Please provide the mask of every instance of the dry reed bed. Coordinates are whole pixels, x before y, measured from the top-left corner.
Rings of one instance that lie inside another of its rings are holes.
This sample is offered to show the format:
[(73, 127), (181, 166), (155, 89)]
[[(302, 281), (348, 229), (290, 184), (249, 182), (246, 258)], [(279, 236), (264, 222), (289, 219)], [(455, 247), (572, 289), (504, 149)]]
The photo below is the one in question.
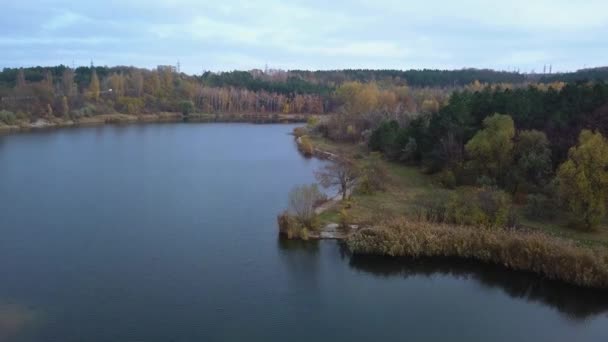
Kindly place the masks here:
[(582, 246), (570, 241), (561, 239), (536, 232), (527, 232), (499, 229), (488, 229), (412, 221), (404, 219), (396, 219), (380, 224), (374, 228), (363, 229), (349, 236), (346, 241), (348, 248), (355, 254), (364, 254), (417, 257), (431, 257), (435, 256), (458, 257), (503, 265), (514, 270), (535, 272), (551, 279), (555, 279), (581, 286), (608, 289), (608, 253), (605, 249)]

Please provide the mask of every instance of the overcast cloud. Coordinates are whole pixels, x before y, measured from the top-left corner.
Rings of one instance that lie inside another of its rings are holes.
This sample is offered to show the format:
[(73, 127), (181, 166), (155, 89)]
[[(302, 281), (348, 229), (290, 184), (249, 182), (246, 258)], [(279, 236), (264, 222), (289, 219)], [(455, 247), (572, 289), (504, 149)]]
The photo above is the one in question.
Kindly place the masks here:
[(608, 64), (608, 0), (571, 1), (559, 0), (515, 0), (496, 2), (477, 0), (444, 1), (436, 0), (414, 1), (383, 0), (335, 1), (223, 0), (219, 1), (195, 0), (78, 1), (22, 0), (3, 3), (0, 13), (0, 67), (67, 64), (87, 65), (92, 61), (97, 65), (131, 65), (150, 68), (160, 64), (175, 64), (179, 60), (184, 72), (199, 73), (203, 70), (225, 70), (263, 68), (265, 64), (273, 68), (296, 69), (379, 68), (452, 68), (472, 67), (530, 71), (541, 71), (544, 65), (552, 64), (554, 70), (568, 70)]

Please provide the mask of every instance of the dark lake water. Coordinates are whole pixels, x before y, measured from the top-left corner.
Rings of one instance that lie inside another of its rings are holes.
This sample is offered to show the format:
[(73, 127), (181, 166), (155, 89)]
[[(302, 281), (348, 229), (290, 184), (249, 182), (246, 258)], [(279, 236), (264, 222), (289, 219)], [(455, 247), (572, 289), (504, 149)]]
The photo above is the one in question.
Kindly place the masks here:
[(392, 260), (380, 258), (349, 257), (337, 242), (303, 243), (278, 240), (275, 215), (286, 205), (288, 191), (296, 184), (313, 182), (313, 171), (321, 162), (302, 158), (297, 152), (288, 125), (208, 124), (154, 124), (62, 130), (0, 137), (0, 341), (401, 341), (608, 341), (608, 300), (604, 293), (574, 288), (522, 273), (509, 272), (500, 268), (446, 260)]

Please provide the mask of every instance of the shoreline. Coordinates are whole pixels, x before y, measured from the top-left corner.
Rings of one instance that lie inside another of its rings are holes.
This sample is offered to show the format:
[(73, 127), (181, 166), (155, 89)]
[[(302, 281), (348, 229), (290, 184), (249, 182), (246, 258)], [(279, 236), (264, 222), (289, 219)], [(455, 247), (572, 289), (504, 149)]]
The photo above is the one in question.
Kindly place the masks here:
[[(307, 235), (307, 240), (338, 240), (344, 243), (352, 255), (385, 257), (393, 259), (401, 257), (418, 258), (450, 258), (470, 261), (480, 264), (501, 265), (512, 271), (521, 271), (536, 274), (545, 279), (555, 280), (583, 288), (608, 289), (608, 250), (604, 248), (586, 246), (576, 241), (537, 231), (498, 229), (490, 230), (472, 226), (458, 226), (408, 219), (405, 215), (388, 221), (360, 226), (351, 224), (349, 229), (342, 229), (339, 224), (331, 222), (321, 226), (317, 231), (311, 232)], [(334, 208), (342, 201), (338, 198), (334, 197), (314, 209), (317, 215)], [(339, 155), (313, 146), (312, 157), (323, 159), (329, 155), (339, 159)], [(302, 140), (296, 136), (296, 144)]]
[(58, 118), (46, 119), (41, 118), (33, 122), (22, 123), (13, 125), (0, 124), (0, 135), (7, 135), (58, 129), (99, 126), (111, 124), (122, 124), (169, 123), (190, 122), (213, 123), (244, 123), (265, 124), (288, 123), (304, 123), (309, 114), (267, 114), (245, 115), (211, 114), (196, 114), (184, 115), (180, 113), (166, 113), (133, 115), (129, 114), (103, 114), (80, 118), (75, 120)]
[[(309, 232), (308, 239), (313, 240), (335, 240), (344, 241), (353, 233), (357, 231), (360, 227), (357, 225), (349, 225), (349, 229), (347, 230), (341, 227), (340, 224), (334, 222), (330, 222), (321, 227), (318, 231), (313, 231)], [(295, 141), (299, 152), (305, 156), (305, 157), (331, 161), (338, 159), (340, 156), (334, 153), (318, 148), (313, 145), (312, 152), (309, 156), (303, 153), (301, 148), (302, 140), (302, 136), (297, 136), (294, 134)], [(338, 193), (316, 207), (314, 209), (315, 214), (319, 215), (327, 211), (332, 209), (342, 201), (342, 196)], [(353, 192), (353, 188), (347, 190), (348, 196), (350, 196)]]

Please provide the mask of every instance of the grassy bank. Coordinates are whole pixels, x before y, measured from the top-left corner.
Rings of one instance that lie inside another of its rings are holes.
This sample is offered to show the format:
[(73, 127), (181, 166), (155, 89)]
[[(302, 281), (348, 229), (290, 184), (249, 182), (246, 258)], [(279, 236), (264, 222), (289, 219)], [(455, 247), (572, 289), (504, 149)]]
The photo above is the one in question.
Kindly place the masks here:
[(550, 279), (555, 279), (585, 287), (608, 288), (608, 252), (603, 248), (591, 248), (578, 244), (573, 241), (554, 237), (538, 232), (511, 231), (500, 229), (484, 229), (472, 227), (455, 226), (402, 219), (393, 219), (377, 225), (373, 228), (363, 229), (347, 237), (347, 247), (355, 254), (364, 254), (418, 257), (456, 257), (503, 265), (514, 270), (528, 271), (540, 274)]
[[(567, 220), (561, 217), (531, 220), (525, 217), (523, 207), (514, 206), (514, 212), (519, 220), (519, 230), (431, 222), (420, 218), (419, 210), (427, 204), (423, 200), (442, 194), (448, 196), (465, 193), (464, 200), (468, 202), (476, 200), (473, 196), (479, 189), (468, 187), (445, 189), (437, 177), (425, 174), (421, 168), (381, 160), (388, 172), (384, 191), (365, 194), (355, 191), (348, 203), (340, 203), (319, 216), (322, 224), (340, 221), (340, 212), (346, 210), (352, 223), (366, 227), (349, 235), (346, 239), (347, 246), (355, 254), (416, 257), (453, 257), (493, 264), (499, 264), (514, 270), (534, 272), (550, 279), (555, 279), (584, 287), (608, 288), (608, 230), (605, 224), (595, 231), (580, 231), (567, 226)], [(335, 143), (323, 138), (313, 137), (312, 141), (315, 147), (352, 159), (356, 164), (364, 165), (368, 152), (367, 146)]]
[[(350, 201), (350, 207), (348, 211), (354, 224), (369, 225), (387, 219), (411, 216), (420, 203), (420, 198), (432, 196), (439, 190), (445, 193), (450, 194), (467, 188), (446, 189), (442, 186), (437, 176), (426, 175), (421, 168), (387, 161), (382, 161), (388, 172), (385, 191), (368, 194), (354, 193)], [(553, 219), (530, 219), (525, 216), (522, 206), (515, 206), (520, 225), (524, 230), (542, 232), (557, 237), (575, 241), (584, 245), (600, 245), (608, 248), (608, 225), (604, 223), (594, 231), (583, 231), (571, 228), (566, 217), (557, 217)], [(360, 145), (337, 143), (318, 137), (312, 137), (312, 142), (315, 147), (350, 158), (356, 163), (361, 164), (369, 152), (366, 146)], [(323, 213), (320, 217), (322, 223), (337, 222), (339, 218), (340, 205)]]

